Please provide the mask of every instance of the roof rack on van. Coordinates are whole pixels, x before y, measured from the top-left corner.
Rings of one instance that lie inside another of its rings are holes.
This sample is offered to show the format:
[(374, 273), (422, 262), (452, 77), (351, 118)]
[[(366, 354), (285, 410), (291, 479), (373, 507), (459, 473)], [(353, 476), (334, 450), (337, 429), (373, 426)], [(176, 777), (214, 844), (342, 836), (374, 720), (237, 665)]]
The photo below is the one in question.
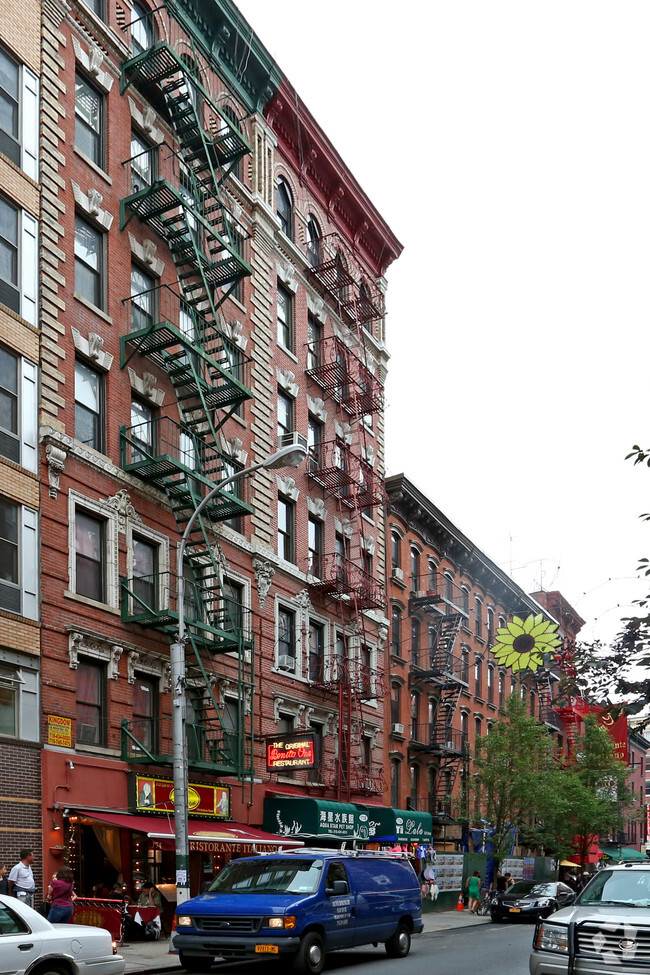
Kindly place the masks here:
[(391, 851), (369, 850), (356, 848), (346, 849), (344, 842), (340, 849), (333, 848), (307, 847), (282, 851), (283, 855), (288, 854), (299, 856), (301, 855), (324, 854), (331, 856), (336, 856), (382, 858), (409, 859), (409, 853), (401, 851)]

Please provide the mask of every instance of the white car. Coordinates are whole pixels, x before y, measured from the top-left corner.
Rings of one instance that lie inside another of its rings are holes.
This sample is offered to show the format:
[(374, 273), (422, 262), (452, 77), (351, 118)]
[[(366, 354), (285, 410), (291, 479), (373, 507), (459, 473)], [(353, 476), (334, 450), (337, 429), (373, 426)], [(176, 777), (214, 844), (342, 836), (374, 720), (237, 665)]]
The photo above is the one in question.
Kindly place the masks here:
[(47, 919), (15, 897), (0, 894), (0, 975), (99, 975), (123, 975), (125, 968), (124, 958), (116, 953), (111, 934), (105, 929), (86, 925), (70, 924), (51, 924)]

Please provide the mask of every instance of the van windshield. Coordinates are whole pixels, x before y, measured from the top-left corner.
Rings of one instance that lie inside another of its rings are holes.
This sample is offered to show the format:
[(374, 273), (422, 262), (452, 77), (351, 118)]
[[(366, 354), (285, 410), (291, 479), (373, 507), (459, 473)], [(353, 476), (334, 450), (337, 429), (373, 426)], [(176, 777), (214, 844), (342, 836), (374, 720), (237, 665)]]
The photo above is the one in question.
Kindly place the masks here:
[(226, 892), (236, 894), (300, 893), (305, 894), (317, 892), (323, 869), (323, 860), (270, 860), (261, 856), (258, 860), (244, 860), (232, 861), (219, 875), (211, 885), (208, 892)]

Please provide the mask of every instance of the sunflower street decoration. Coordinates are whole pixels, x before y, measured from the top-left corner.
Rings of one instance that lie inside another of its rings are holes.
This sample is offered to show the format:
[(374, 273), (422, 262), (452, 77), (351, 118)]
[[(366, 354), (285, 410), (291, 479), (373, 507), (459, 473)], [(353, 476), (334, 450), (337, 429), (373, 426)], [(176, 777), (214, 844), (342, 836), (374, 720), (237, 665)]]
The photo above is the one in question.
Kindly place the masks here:
[(499, 664), (510, 668), (514, 672), (525, 670), (537, 671), (544, 662), (544, 655), (549, 653), (559, 646), (562, 638), (557, 634), (558, 624), (545, 620), (542, 614), (534, 616), (530, 615), (524, 620), (516, 616), (504, 627), (497, 630), (495, 643), (492, 650)]

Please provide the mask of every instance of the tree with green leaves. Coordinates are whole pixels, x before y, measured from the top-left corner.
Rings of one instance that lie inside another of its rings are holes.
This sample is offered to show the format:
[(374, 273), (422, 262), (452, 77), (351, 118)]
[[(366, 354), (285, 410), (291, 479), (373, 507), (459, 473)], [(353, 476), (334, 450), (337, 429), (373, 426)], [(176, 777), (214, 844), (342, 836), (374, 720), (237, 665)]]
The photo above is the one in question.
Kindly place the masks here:
[(489, 735), (478, 740), (474, 764), (477, 799), (485, 819), (490, 825), (494, 857), (498, 862), (508, 853), (513, 842), (515, 828), (519, 831), (521, 839), (528, 847), (539, 846), (539, 822), (546, 807), (547, 775), (554, 767), (553, 743), (546, 729), (527, 714), (524, 703), (513, 694), (506, 703), (503, 720), (492, 724)]
[(572, 740), (570, 761), (564, 766), (557, 766), (548, 773), (546, 795), (547, 805), (544, 811), (540, 838), (549, 854), (561, 858), (578, 853), (583, 864), (586, 860), (590, 846), (623, 825), (625, 812), (632, 803), (634, 796), (628, 785), (629, 770), (625, 764), (614, 756), (612, 739), (595, 715), (586, 715), (581, 733)]

